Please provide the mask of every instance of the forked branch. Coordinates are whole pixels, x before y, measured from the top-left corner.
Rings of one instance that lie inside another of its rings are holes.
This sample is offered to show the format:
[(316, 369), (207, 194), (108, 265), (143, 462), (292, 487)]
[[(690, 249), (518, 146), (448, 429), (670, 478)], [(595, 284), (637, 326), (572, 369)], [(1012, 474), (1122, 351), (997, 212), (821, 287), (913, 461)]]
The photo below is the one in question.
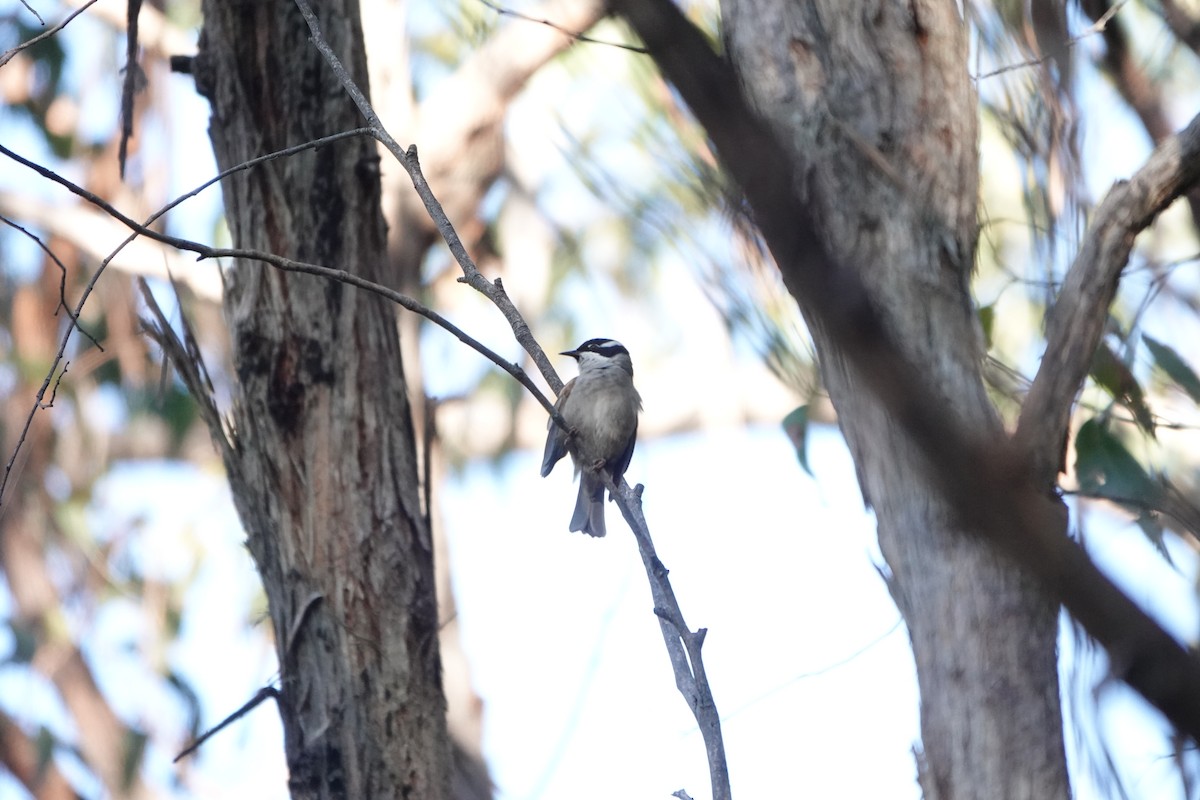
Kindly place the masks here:
[(1048, 461), (1049, 450), (1042, 445), (1046, 442), (1061, 443), (1059, 454), (1065, 450), (1071, 407), (1086, 375), (1103, 332), (1108, 312), (1136, 238), (1170, 204), (1200, 182), (1200, 116), (1195, 117), (1185, 129), (1162, 142), (1132, 178), (1115, 184), (1093, 213), (1081, 247), (1069, 271), (1057, 301), (1048, 316), (1046, 352), (1022, 408), (1015, 437), (1017, 443), (1036, 463), (1039, 480), (1052, 481), (1061, 465), (1056, 461)]
[[(810, 209), (798, 192), (790, 170), (791, 156), (751, 109), (732, 70), (670, 0), (610, 0), (610, 6), (632, 25), (664, 74), (675, 86), (714, 142), (719, 157), (743, 191), (790, 292), (802, 302), (810, 323), (828, 330), (862, 382), (926, 457), (930, 483), (948, 502), (967, 529), (981, 535), (1037, 579), (1050, 597), (1060, 602), (1108, 652), (1113, 670), (1194, 740), (1200, 740), (1200, 660), (1186, 650), (1096, 568), (1083, 550), (1065, 535), (1065, 509), (1031, 480), (1028, 454), (1008, 440), (982, 437), (962, 427), (947, 400), (931, 390), (888, 336), (854, 265), (839, 264), (820, 240)], [(1191, 143), (1200, 123), (1195, 121), (1181, 137), (1151, 161), (1174, 164), (1178, 180), (1170, 186), (1131, 182), (1129, 225), (1108, 225), (1092, 245), (1121, 256), (1092, 278), (1109, 283), (1086, 288), (1106, 305), (1136, 232), (1195, 177), (1200, 163)], [(1085, 319), (1092, 311), (1082, 309), (1074, 313)]]

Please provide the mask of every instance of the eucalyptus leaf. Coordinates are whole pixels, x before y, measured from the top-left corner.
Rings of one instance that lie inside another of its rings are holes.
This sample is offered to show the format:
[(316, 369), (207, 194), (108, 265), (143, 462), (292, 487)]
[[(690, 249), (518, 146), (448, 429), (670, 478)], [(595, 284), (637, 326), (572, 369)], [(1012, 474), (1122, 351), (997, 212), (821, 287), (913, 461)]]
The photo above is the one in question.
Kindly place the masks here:
[(1139, 512), (1156, 505), (1161, 496), (1161, 487), (1146, 471), (1120, 440), (1098, 419), (1093, 418), (1082, 425), (1075, 438), (1075, 472), (1082, 492), (1088, 495), (1126, 502)]
[(809, 418), (809, 407), (806, 403), (791, 412), (782, 420), (782, 425), (794, 447), (801, 466), (812, 477), (813, 473), (808, 461), (807, 450), (807, 434)]
[(1154, 421), (1141, 386), (1129, 368), (1106, 343), (1100, 343), (1094, 355), (1090, 370), (1090, 374), (1097, 384), (1107, 391), (1115, 400), (1127, 408), (1133, 415), (1138, 425), (1153, 437), (1154, 433)]
[(1150, 352), (1157, 366), (1165, 372), (1179, 387), (1185, 391), (1194, 402), (1200, 403), (1200, 379), (1195, 372), (1173, 348), (1147, 335), (1143, 335), (1143, 340)]

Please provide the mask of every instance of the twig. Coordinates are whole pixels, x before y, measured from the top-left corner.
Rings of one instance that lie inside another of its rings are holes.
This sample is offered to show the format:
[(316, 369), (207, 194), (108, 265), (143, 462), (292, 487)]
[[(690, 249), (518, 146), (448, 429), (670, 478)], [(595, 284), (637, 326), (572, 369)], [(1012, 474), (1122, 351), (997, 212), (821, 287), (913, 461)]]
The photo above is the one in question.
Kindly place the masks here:
[[(1136, 235), (1149, 225), (1166, 206), (1200, 181), (1200, 114), (1182, 131), (1164, 141), (1130, 180), (1118, 183), (1095, 209), (1082, 245), (1066, 277), (1057, 301), (1047, 316), (1047, 346), (1040, 365), (1021, 411), (1014, 440), (1031, 454), (1037, 453), (1047, 441), (1062, 442), (1063, 448), (1056, 454), (1064, 454), (1071, 405), (1088, 369), (1103, 332), (1107, 311), (1116, 293), (1120, 276), (1127, 263)], [(1052, 476), (1059, 464), (1041, 465)]]
[[(229, 464), (235, 463), (230, 457), (234, 445), (231, 441), (233, 435), (223, 424), (216, 402), (210, 377), (185, 315), (180, 313), (183, 332), (183, 341), (174, 331), (145, 280), (139, 277), (138, 282), (145, 304), (155, 319), (142, 319), (143, 327), (149, 336), (158, 344), (164, 355), (163, 371), (165, 380), (167, 364), (173, 363), (176, 371), (192, 396), (197, 405), (215, 446)], [(178, 286), (175, 286), (176, 296), (179, 296)]]
[(654, 608), (676, 679), (676, 685), (693, 713), (705, 744), (714, 800), (729, 800), (731, 792), (720, 718), (707, 678), (702, 655), (702, 647), (707, 631), (704, 627), (693, 632), (688, 628), (668, 577), (668, 571), (658, 557), (642, 510), (640, 485), (634, 490), (623, 479), (619, 487), (614, 485), (610, 476), (601, 471), (606, 486), (634, 534), (649, 581)]
[[(1084, 39), (1103, 32), (1112, 18), (1129, 0), (1119, 0), (1106, 12), (1090, 26), (1081, 33), (1069, 39), (1064, 43), (1067, 48), (1073, 47)], [(1039, 65), (1055, 57), (1053, 53), (1041, 57), (1004, 66), (983, 74), (975, 76), (974, 80), (978, 81), (997, 76), (1011, 71)]]
[[(923, 457), (932, 489), (945, 499), (965, 531), (975, 532), (1020, 565), (1108, 651), (1113, 671), (1192, 737), (1200, 739), (1200, 663), (1096, 567), (1081, 548), (1063, 535), (1067, 512), (1043, 485), (1034, 485), (1028, 453), (1008, 440), (964, 428), (950, 403), (929, 389), (886, 331), (855, 266), (836, 260), (819, 236), (810, 206), (798, 193), (791, 167), (795, 159), (751, 109), (732, 69), (671, 0), (610, 0), (610, 4), (633, 26), (663, 72), (681, 94), (714, 143), (719, 156), (745, 194), (791, 293), (800, 301), (811, 325), (823, 326), (861, 382)], [(1114, 229), (1101, 238), (1128, 251), (1133, 232)], [(1181, 169), (1200, 172), (1200, 160), (1194, 156)]]
[[(251, 711), (269, 697), (278, 700), (280, 696), (280, 690), (270, 685), (262, 688), (246, 703), (214, 727), (203, 734), (174, 758), (172, 763), (176, 763), (188, 755), (194, 752), (210, 738)], [(324, 595), (313, 591), (306, 597), (302, 606), (299, 610), (287, 635), (281, 665), (281, 670), (285, 668), (302, 628), (311, 617), (314, 608), (324, 600)]]
[(421, 171), (416, 146), (412, 145), (406, 150), (399, 145), (382, 124), (372, 106), (347, 72), (322, 35), (319, 23), (306, 0), (295, 0), (312, 34), (311, 40), (325, 59), (363, 116), (374, 137), (386, 148), (408, 173), (418, 195), (464, 274), (458, 281), (466, 283), (489, 298), (505, 317), (512, 328), (516, 339), (529, 355), (556, 395), (560, 392), (563, 384), (542, 348), (534, 338), (527, 324), (506, 293), (499, 278), (491, 283), (480, 273)]
[[(77, 17), (99, 0), (88, 0), (86, 3), (63, 19), (60, 23), (36, 36), (31, 38), (4, 52), (0, 57), (0, 68), (5, 65), (20, 52), (58, 33)], [(24, 5), (37, 16), (36, 12), (23, 1)], [(38, 15), (39, 22), (44, 23)]]
[(133, 135), (134, 117), (134, 95), (145, 86), (146, 76), (137, 60), (138, 48), (138, 16), (143, 0), (126, 0), (126, 61), (121, 96), (121, 132), (118, 157), (120, 178), (124, 180), (128, 146), (129, 141)]
[(242, 706), (215, 726), (204, 733), (174, 758), (172, 763), (177, 763), (182, 759), (193, 753), (209, 739), (222, 730), (248, 713), (268, 698), (279, 699), (280, 691), (272, 686), (265, 686), (258, 690), (254, 696)]
[(67, 268), (54, 251), (49, 248), (41, 238), (20, 225), (0, 214), (0, 221), (17, 230), (34, 241), (39, 247), (56, 265), (60, 270), (60, 295), (59, 304), (55, 311), (55, 317), (59, 310), (63, 310), (72, 321), (73, 325), (103, 353), (104, 347), (85, 329), (81, 326), (77, 317), (71, 310), (66, 301), (66, 288)]
[(38, 13), (30, 4), (27, 0), (20, 0), (22, 5), (32, 14), (37, 18), (39, 23), (43, 25), (45, 24), (43, 18)]
[[(0, 144), (0, 153), (60, 185), (99, 208), (135, 232), (125, 240), (107, 257), (103, 260), (85, 287), (73, 312), (69, 312), (73, 319), (77, 319), (108, 264), (127, 245), (140, 235), (186, 250), (200, 252), (211, 248), (156, 232), (147, 227), (171, 209), (230, 174), (252, 167), (260, 163), (351, 136), (366, 135), (370, 132), (360, 129), (327, 137), (263, 156), (230, 168), (192, 191), (180, 196), (150, 216), (144, 224), (139, 224), (93, 193), (75, 184), (48, 168), (22, 157)], [(60, 345), (26, 418), (22, 430), (0, 483), (0, 507), (2, 507), (4, 495), (14, 465), (38, 410), (43, 407), (42, 400), (68, 345), (73, 327), (69, 327), (60, 341)]]
[[(551, 402), (524, 371), (470, 336), (436, 312), (407, 296), (354, 274), (321, 265), (295, 261), (271, 253), (231, 248), (216, 248), (190, 240), (161, 233), (147, 227), (169, 210), (227, 176), (267, 162), (350, 137), (368, 135), (378, 138), (373, 129), (361, 128), (324, 137), (249, 160), (224, 171), (195, 189), (177, 198), (156, 212), (143, 224), (131, 219), (106, 201), (51, 170), (19, 155), (0, 143), (0, 153), (45, 177), (99, 208), (134, 232), (108, 258), (104, 259), (85, 289), (74, 312), (77, 317), (103, 271), (120, 250), (139, 235), (198, 255), (200, 259), (231, 258), (262, 262), (281, 270), (316, 275), (354, 286), (376, 294), (428, 319), (449, 332), (520, 382), (560, 425), (567, 426)], [(60, 343), (60, 347), (25, 424), (24, 430), (8, 464), (0, 488), (0, 505), (15, 460), (54, 371), (64, 354), (70, 335), (69, 329)]]
[(68, 360), (64, 365), (53, 385), (51, 392), (51, 396), (49, 400), (43, 403), (39, 403), (39, 408), (48, 409), (53, 407), (56, 399), (57, 391), (61, 384), (62, 379), (67, 373), (70, 363)]
[[(696, 717), (706, 745), (714, 800), (727, 800), (730, 796), (729, 781), (720, 723), (702, 661), (701, 650), (706, 632), (704, 628), (692, 633), (687, 627), (663, 565), (656, 555), (642, 511), (639, 491), (634, 491), (623, 480), (618, 491), (609, 477), (605, 476), (607, 484), (635, 535), (651, 587), (655, 608), (679, 689)], [(420, 169), (415, 145), (404, 150), (385, 129), (369, 102), (346, 71), (322, 35), (318, 22), (306, 0), (295, 0), (310, 29), (312, 41), (331, 67), (379, 140), (408, 172), (417, 192), (465, 275), (460, 279), (485, 295), (499, 308), (509, 322), (517, 339), (531, 356), (557, 395), (563, 385), (539, 344), (534, 340), (525, 320), (508, 297), (499, 279), (489, 282), (481, 275), (427, 183)], [(551, 416), (565, 429), (569, 427), (557, 412), (551, 410)]]
[(499, 5), (488, 0), (479, 0), (482, 4), (503, 16), (509, 16), (522, 20), (547, 26), (577, 41), (613, 47), (622, 49), (641, 54), (647, 54), (645, 48), (629, 44), (599, 40), (578, 32), (572, 31), (548, 19), (534, 17)]

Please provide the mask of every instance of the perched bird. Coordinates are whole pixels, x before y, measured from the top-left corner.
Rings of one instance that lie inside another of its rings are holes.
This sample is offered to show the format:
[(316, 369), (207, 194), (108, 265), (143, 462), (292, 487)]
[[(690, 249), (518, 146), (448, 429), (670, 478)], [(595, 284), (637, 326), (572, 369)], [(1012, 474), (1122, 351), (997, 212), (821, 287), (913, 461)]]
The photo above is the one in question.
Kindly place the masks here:
[(567, 383), (558, 397), (556, 407), (570, 428), (564, 430), (550, 418), (541, 472), (544, 478), (565, 454), (570, 451), (577, 475), (581, 473), (579, 492), (569, 529), (598, 537), (605, 536), (603, 471), (619, 482), (629, 464), (635, 445), (641, 399), (633, 384), (633, 367), (628, 351), (620, 342), (596, 337), (585, 342), (575, 349), (560, 353), (577, 359), (580, 374)]

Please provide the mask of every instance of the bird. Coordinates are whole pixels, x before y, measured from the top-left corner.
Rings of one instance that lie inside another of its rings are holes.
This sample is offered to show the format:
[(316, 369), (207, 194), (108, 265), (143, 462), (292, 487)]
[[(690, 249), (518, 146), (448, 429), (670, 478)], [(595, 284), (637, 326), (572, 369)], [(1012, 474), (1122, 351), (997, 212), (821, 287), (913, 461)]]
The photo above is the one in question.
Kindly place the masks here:
[(565, 431), (551, 416), (540, 475), (545, 478), (561, 458), (569, 452), (581, 481), (569, 530), (582, 532), (595, 537), (605, 537), (604, 500), (605, 484), (600, 470), (610, 475), (615, 485), (620, 482), (630, 462), (635, 445), (641, 399), (633, 384), (633, 366), (628, 350), (617, 340), (593, 337), (576, 348), (560, 353), (577, 360), (580, 374), (565, 385), (558, 397), (555, 406), (569, 427)]

